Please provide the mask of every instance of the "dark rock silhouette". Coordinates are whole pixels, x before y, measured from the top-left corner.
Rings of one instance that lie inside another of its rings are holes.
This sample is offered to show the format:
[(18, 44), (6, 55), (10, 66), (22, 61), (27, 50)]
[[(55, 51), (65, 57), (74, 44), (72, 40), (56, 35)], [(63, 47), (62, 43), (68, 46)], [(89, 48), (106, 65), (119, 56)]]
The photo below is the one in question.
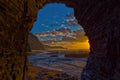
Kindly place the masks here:
[(90, 56), (87, 63), (82, 75), (81, 80), (119, 80), (120, 78), (120, 0), (0, 0), (0, 80), (25, 80), (27, 76), (27, 72), (26, 67), (27, 69), (27, 53), (25, 53), (27, 49), (27, 37), (29, 33), (29, 31), (32, 27), (34, 21), (35, 21), (38, 10), (42, 8), (45, 4), (57, 2), (58, 3), (62, 3), (66, 4), (66, 6), (74, 8), (75, 14), (75, 16), (78, 21), (78, 23), (82, 25), (89, 39), (90, 47)]
[[(30, 33), (28, 38), (28, 44), (30, 45), (28, 47), (30, 47), (28, 48), (29, 51), (31, 51), (31, 50), (45, 50), (44, 45), (38, 40), (38, 38), (31, 33)], [(30, 49), (29, 49), (30, 48)]]

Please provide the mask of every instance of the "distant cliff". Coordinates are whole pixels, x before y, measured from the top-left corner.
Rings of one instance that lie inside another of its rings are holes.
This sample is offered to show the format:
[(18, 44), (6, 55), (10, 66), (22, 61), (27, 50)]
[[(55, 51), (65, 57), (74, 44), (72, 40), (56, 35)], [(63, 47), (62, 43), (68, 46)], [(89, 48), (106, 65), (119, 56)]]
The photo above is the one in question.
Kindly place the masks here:
[(31, 33), (30, 32), (28, 39), (28, 51), (35, 50), (44, 50), (45, 49), (43, 44), (38, 40), (38, 38)]

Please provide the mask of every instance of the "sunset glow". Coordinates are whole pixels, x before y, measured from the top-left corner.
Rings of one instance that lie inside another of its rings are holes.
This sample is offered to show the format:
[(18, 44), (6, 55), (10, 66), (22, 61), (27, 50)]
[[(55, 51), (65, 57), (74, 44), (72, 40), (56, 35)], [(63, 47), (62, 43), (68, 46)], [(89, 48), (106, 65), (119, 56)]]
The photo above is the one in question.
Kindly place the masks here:
[[(46, 5), (43, 9), (38, 12), (38, 16), (36, 22), (35, 21), (34, 26), (31, 32), (46, 46), (46, 49), (53, 50), (89, 50), (90, 46), (89, 45), (87, 36), (85, 36), (85, 34), (84, 30), (80, 24), (78, 24), (78, 22), (75, 17), (74, 14), (74, 10), (73, 8), (69, 8), (67, 7), (63, 4), (49, 4), (47, 5)], [(58, 9), (59, 7), (59, 11)]]
[(75, 42), (63, 42), (65, 41), (61, 42), (56, 42), (54, 43), (55, 42), (51, 42), (53, 43), (48, 45), (55, 46), (60, 46), (68, 50), (89, 50), (90, 46), (88, 40), (87, 40), (83, 42), (77, 42), (79, 41)]
[(72, 42), (74, 43), (67, 45), (63, 45), (69, 49), (79, 49), (77, 50), (81, 49), (85, 49), (88, 50), (90, 46), (88, 42), (88, 40), (84, 42)]

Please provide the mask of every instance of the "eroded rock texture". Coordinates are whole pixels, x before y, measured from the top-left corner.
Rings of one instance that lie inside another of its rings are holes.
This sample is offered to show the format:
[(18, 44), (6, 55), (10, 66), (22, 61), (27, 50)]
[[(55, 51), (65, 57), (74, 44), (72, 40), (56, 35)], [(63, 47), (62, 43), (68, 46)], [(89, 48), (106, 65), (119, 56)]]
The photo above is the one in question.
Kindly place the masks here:
[(27, 47), (26, 47), (29, 31), (32, 27), (32, 25), (36, 18), (38, 10), (48, 3), (55, 3), (53, 2), (61, 3), (65, 3), (68, 7), (72, 7), (75, 11), (75, 15), (78, 21), (83, 27), (89, 39), (90, 45), (90, 56), (88, 60), (88, 62), (83, 72), (81, 80), (119, 80), (120, 78), (120, 63), (119, 65), (120, 59), (120, 9), (120, 0), (0, 0), (0, 80), (24, 80), (26, 75), (26, 65), (27, 61), (26, 59), (27, 53), (23, 53), (25, 52)]

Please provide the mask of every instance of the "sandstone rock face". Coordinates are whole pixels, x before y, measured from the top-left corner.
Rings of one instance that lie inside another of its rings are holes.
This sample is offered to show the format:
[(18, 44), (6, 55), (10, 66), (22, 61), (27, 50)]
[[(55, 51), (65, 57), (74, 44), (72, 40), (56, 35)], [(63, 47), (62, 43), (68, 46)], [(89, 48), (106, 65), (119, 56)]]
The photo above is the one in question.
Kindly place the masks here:
[(38, 40), (38, 38), (31, 33), (30, 32), (28, 39), (28, 43), (31, 51), (32, 50), (44, 50), (45, 49), (43, 44)]
[(83, 27), (89, 39), (90, 45), (90, 56), (87, 63), (82, 75), (81, 80), (119, 80), (120, 78), (120, 63), (119, 65), (120, 59), (120, 9), (120, 0), (0, 0), (0, 80), (25, 80), (26, 78), (26, 65), (27, 61), (26, 59), (27, 53), (25, 53), (27, 46), (27, 42), (29, 31), (32, 27), (32, 25), (36, 18), (38, 10), (42, 8), (45, 4), (57, 2), (58, 3), (63, 3), (70, 7), (74, 8), (75, 12), (75, 15), (78, 21)]

